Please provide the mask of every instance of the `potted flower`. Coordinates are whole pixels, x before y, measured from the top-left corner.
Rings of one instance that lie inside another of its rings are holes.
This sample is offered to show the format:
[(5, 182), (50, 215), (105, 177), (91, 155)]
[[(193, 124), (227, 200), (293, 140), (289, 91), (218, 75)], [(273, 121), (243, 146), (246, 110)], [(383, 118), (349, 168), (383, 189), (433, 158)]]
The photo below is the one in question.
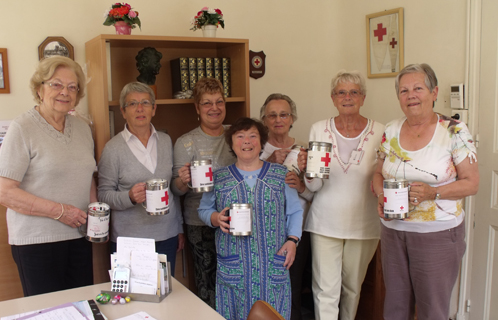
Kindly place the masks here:
[(204, 7), (198, 12), (196, 16), (194, 16), (191, 22), (192, 26), (191, 30), (196, 31), (194, 30), (203, 29), (204, 36), (211, 37), (215, 37), (216, 33), (216, 29), (220, 26), (224, 29), (224, 21), (222, 11), (219, 9), (215, 9)]
[(129, 4), (125, 3), (116, 3), (111, 6), (111, 9), (106, 11), (105, 16), (106, 19), (103, 24), (107, 26), (115, 25), (116, 30), (116, 34), (131, 34), (131, 29), (136, 28), (137, 24), (141, 30), (141, 23), (138, 17), (138, 11), (134, 11)]

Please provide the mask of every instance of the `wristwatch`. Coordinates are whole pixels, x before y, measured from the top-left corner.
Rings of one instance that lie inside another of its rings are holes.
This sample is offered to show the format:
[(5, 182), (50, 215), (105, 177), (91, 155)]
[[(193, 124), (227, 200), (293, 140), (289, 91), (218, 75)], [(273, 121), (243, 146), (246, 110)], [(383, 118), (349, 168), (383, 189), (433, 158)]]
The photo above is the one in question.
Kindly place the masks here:
[(286, 242), (289, 241), (293, 242), (296, 244), (296, 248), (298, 246), (299, 242), (299, 240), (294, 239), (296, 238), (288, 237), (286, 241)]
[(441, 195), (438, 193), (436, 193), (435, 200), (440, 200)]

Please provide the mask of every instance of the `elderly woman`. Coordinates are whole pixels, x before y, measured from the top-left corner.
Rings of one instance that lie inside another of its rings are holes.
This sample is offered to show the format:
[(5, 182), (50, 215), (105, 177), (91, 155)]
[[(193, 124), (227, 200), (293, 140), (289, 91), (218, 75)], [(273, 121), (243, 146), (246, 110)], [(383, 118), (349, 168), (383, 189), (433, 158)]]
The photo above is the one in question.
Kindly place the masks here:
[[(464, 213), (462, 207), (462, 198), (473, 195), (478, 191), (479, 175), (476, 157), (476, 150), (471, 136), (465, 124), (434, 112), (433, 107), (438, 95), (437, 78), (432, 68), (426, 64), (414, 64), (406, 67), (398, 74), (395, 84), (396, 91), (404, 117), (389, 123), (386, 127), (379, 153), (380, 159), (374, 177), (374, 191), (379, 195), (378, 212), (382, 219), (381, 241), (382, 261), (386, 291), (384, 310), (384, 319), (412, 319), (416, 303), (418, 319), (448, 319), (451, 293), (459, 272), (459, 266), (465, 250), (465, 242)], [(384, 219), (383, 207), (386, 200), (383, 195), (383, 179), (407, 179), (410, 183), (409, 197), (410, 209), (409, 217), (403, 220), (390, 220)]]
[(105, 146), (99, 164), (99, 181), (98, 192), (99, 200), (110, 205), (112, 210), (111, 223), (111, 252), (115, 252), (117, 237), (122, 236), (127, 237), (150, 238), (155, 240), (156, 252), (166, 254), (171, 266), (172, 275), (174, 275), (176, 256), (176, 252), (182, 250), (184, 245), (184, 239), (182, 227), (183, 222), (178, 199), (175, 195), (179, 193), (174, 183), (170, 184), (169, 203), (169, 213), (165, 215), (148, 215), (142, 204), (146, 199), (146, 187), (145, 182), (152, 179), (165, 179), (172, 182), (173, 156), (173, 148), (171, 138), (165, 133), (156, 131), (151, 121), (156, 111), (155, 97), (151, 87), (139, 82), (133, 82), (126, 85), (122, 90), (120, 97), (121, 112), (126, 122), (124, 130), (112, 138)]
[(383, 125), (360, 115), (360, 109), (364, 103), (366, 95), (365, 81), (358, 72), (340, 71), (331, 81), (331, 98), (340, 115), (316, 123), (312, 126), (309, 137), (310, 141), (329, 142), (332, 146), (329, 179), (305, 179), (306, 184), (311, 191), (315, 193), (304, 230), (311, 232), (312, 263), (313, 275), (312, 285), (314, 297), (316, 319), (338, 319), (338, 313), (342, 319), (355, 319), (361, 288), (369, 263), (377, 248), (380, 230), (380, 224), (375, 211), (376, 201), (370, 190), (370, 182), (376, 166), (376, 149), (380, 142), (384, 129)]
[[(289, 130), (297, 119), (297, 112), (296, 105), (292, 99), (286, 95), (275, 93), (268, 96), (260, 110), (260, 117), (264, 124), (269, 129), (268, 141), (264, 146), (260, 159), (270, 162), (282, 164), (293, 147), (298, 146), (306, 146), (307, 144), (289, 136)], [(302, 319), (301, 308), (301, 303), (303, 276), (310, 249), (310, 237), (309, 232), (303, 232), (302, 237), (297, 248), (295, 261), (290, 269), (290, 273), (292, 292), (292, 301), (291, 320), (298, 320)], [(300, 203), (303, 210), (303, 221), (306, 221), (306, 217), (313, 194), (305, 185), (303, 180), (304, 172), (297, 174), (296, 170), (287, 173), (285, 182), (298, 191)]]
[(200, 123), (198, 127), (180, 137), (175, 143), (174, 156), (174, 174), (176, 186), (181, 190), (181, 194), (186, 194), (184, 204), (184, 215), (187, 226), (187, 238), (193, 253), (195, 280), (197, 288), (197, 295), (215, 310), (216, 255), (214, 229), (205, 225), (198, 215), (197, 210), (203, 193), (195, 193), (188, 188), (187, 184), (190, 180), (190, 161), (195, 160), (212, 160), (213, 171), (217, 169), (234, 163), (235, 159), (224, 139), (224, 133), (228, 126), (222, 126), (226, 113), (222, 84), (218, 80), (211, 78), (203, 78), (197, 82), (193, 90), (195, 107)]
[(93, 178), (93, 173), (95, 169), (94, 146), (90, 128), (84, 121), (68, 114), (78, 103), (84, 95), (85, 85), (85, 77), (80, 65), (68, 58), (57, 56), (41, 60), (31, 80), (31, 90), (37, 104), (36, 106), (12, 121), (0, 151), (0, 203), (8, 208), (7, 213), (8, 234), (14, 260), (17, 264), (24, 295), (29, 296), (93, 284), (92, 245), (82, 237), (77, 228), (86, 222), (88, 204), (96, 200), (96, 190)]
[[(218, 254), (216, 288), (217, 311), (225, 318), (234, 320), (247, 318), (251, 306), (258, 300), (263, 300), (269, 303), (286, 319), (290, 319), (290, 280), (288, 270), (292, 265), (295, 258), (296, 246), (301, 236), (302, 218), (302, 211), (296, 190), (289, 187), (285, 182), (287, 170), (284, 166), (265, 162), (259, 159), (261, 150), (267, 139), (266, 127), (258, 121), (248, 118), (240, 118), (225, 133), (226, 140), (237, 157), (236, 163), (218, 170), (214, 173), (215, 190), (204, 194), (199, 209), (199, 216), (208, 226), (216, 228), (216, 249)], [(228, 234), (229, 226), (227, 212), (231, 204), (245, 204), (252, 204), (252, 234), (248, 236), (236, 236)]]

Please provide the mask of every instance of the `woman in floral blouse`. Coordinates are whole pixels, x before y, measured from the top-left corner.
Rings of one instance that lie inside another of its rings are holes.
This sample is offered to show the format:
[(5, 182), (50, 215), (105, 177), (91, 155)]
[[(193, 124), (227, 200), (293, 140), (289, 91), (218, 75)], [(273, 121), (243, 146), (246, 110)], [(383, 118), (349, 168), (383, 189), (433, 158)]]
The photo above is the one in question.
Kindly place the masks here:
[[(462, 202), (463, 198), (477, 193), (479, 180), (476, 152), (472, 137), (465, 124), (432, 111), (438, 95), (437, 78), (431, 67), (425, 63), (406, 66), (397, 76), (395, 86), (400, 105), (405, 117), (391, 122), (387, 124), (379, 151), (379, 162), (374, 177), (374, 189), (378, 197), (378, 212), (382, 220), (381, 239), (382, 263), (386, 288), (384, 311), (384, 319), (412, 319), (416, 303), (418, 319), (448, 319), (451, 293), (458, 275), (460, 263), (465, 250), (465, 229)], [(385, 220), (384, 213), (383, 179), (401, 179), (407, 179), (410, 183), (409, 195), (410, 213), (408, 218), (401, 220)]]

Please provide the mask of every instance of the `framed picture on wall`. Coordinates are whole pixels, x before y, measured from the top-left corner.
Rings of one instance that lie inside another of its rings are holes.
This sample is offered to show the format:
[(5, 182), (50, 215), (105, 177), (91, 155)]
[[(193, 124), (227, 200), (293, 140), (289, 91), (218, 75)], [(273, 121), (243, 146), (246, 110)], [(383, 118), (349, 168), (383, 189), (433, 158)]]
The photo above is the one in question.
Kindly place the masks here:
[(370, 14), (366, 16), (367, 52), (367, 74), (369, 78), (395, 77), (404, 66), (404, 55), (403, 8), (397, 8), (391, 10)]
[(5, 48), (0, 48), (0, 93), (10, 93), (10, 88), (9, 75), (8, 64), (7, 49)]
[(39, 61), (46, 57), (57, 55), (64, 56), (70, 58), (74, 60), (74, 48), (65, 38), (61, 37), (48, 37), (38, 46), (39, 56)]

